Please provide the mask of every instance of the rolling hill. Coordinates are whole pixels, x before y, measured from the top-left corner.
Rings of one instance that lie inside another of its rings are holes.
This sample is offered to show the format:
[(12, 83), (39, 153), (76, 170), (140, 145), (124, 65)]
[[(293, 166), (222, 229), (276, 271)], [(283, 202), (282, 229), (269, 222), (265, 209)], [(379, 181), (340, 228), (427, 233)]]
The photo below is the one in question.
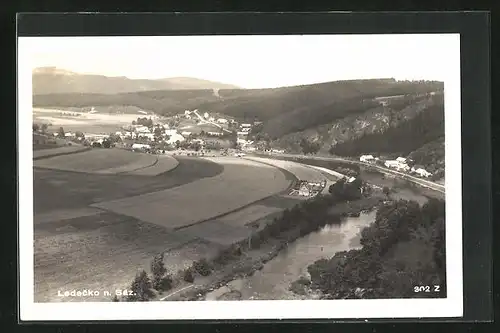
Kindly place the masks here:
[(159, 90), (186, 90), (209, 89), (238, 89), (237, 86), (193, 78), (183, 77), (168, 78), (156, 80), (136, 79), (130, 79), (126, 77), (110, 77), (99, 75), (81, 74), (53, 67), (41, 67), (33, 70), (33, 94), (81, 93), (82, 94), (88, 93), (115, 94), (129, 92)]
[[(423, 147), (421, 151), (442, 149), (442, 145), (431, 143), (444, 137), (444, 86), (442, 82), (432, 81), (397, 81), (393, 79), (372, 79), (329, 82), (316, 84), (268, 89), (220, 89), (217, 97), (212, 90), (163, 90), (132, 92), (116, 94), (83, 94), (79, 93), (63, 94), (33, 95), (34, 107), (67, 107), (112, 106), (116, 109), (131, 106), (164, 115), (173, 115), (188, 109), (195, 109), (233, 118), (241, 122), (260, 121), (264, 124), (253, 129), (251, 135), (251, 139), (270, 142), (270, 146), (284, 148), (290, 151), (301, 151), (301, 142), (305, 140), (318, 146), (320, 152), (346, 156), (356, 156), (364, 153), (409, 154)], [(441, 159), (442, 154), (438, 153), (436, 158)]]

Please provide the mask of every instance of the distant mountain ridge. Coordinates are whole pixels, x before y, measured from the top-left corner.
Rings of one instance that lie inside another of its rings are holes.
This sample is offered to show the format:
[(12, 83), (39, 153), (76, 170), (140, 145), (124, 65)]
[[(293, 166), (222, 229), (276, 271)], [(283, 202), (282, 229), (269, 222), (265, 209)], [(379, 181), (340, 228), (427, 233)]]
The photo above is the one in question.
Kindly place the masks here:
[(241, 89), (234, 85), (194, 78), (186, 77), (176, 77), (152, 80), (146, 79), (132, 79), (125, 77), (111, 77), (102, 75), (88, 74), (82, 74), (55, 67), (41, 67), (35, 68), (32, 72), (33, 88), (33, 94), (37, 95), (69, 93), (94, 94), (114, 94), (146, 91), (167, 90), (195, 90), (218, 89)]

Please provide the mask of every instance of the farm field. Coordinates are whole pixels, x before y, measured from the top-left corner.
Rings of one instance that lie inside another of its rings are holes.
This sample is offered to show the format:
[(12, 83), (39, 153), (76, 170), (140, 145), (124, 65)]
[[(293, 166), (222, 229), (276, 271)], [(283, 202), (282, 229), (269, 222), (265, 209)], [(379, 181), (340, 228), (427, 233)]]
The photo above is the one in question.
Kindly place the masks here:
[(208, 221), (193, 225), (189, 227), (175, 231), (175, 234), (182, 235), (187, 238), (198, 238), (216, 244), (227, 246), (240, 241), (249, 237), (253, 229), (242, 226), (232, 225), (228, 223), (223, 223), (216, 219)]
[(87, 147), (76, 145), (68, 146), (64, 146), (54, 147), (52, 144), (52, 147), (38, 150), (36, 149), (33, 150), (33, 158), (36, 159), (47, 158), (51, 156), (56, 156), (65, 154), (69, 154), (83, 152), (89, 150), (89, 148)]
[(126, 173), (132, 175), (145, 176), (156, 176), (162, 174), (171, 170), (177, 167), (179, 163), (176, 159), (170, 156), (166, 155), (159, 155), (156, 163), (148, 167), (137, 169)]
[(340, 173), (333, 170), (322, 167), (312, 165), (308, 165), (306, 166), (317, 170), (321, 172), (330, 180), (334, 181), (344, 177), (346, 177), (346, 176)]
[[(183, 185), (203, 178), (216, 176), (223, 172), (223, 166), (204, 159), (185, 157), (177, 157), (178, 166), (168, 172), (162, 173), (155, 176), (147, 177), (129, 174), (111, 175), (71, 172), (65, 171), (34, 168), (34, 210), (35, 214), (49, 213), (53, 211), (79, 209), (86, 207), (96, 202), (113, 200)], [(77, 155), (66, 155), (67, 159)]]
[(212, 124), (185, 124), (184, 126), (180, 126), (179, 129), (181, 131), (188, 131), (197, 134), (201, 133), (201, 131), (208, 132), (220, 132), (221, 130), (220, 128)]
[(217, 221), (233, 226), (238, 226), (242, 227), (271, 214), (278, 212), (283, 210), (281, 208), (263, 205), (259, 204), (255, 204), (238, 211), (217, 219)]
[[(286, 199), (277, 194), (288, 188), (293, 178), (290, 173), (260, 162), (230, 157), (201, 158), (160, 156), (156, 165), (134, 172), (119, 174), (103, 174), (86, 162), (91, 159), (95, 165), (108, 167), (131, 161), (125, 155), (113, 157), (112, 161), (107, 161), (103, 154), (92, 159), (79, 157), (82, 162), (74, 162), (77, 155), (86, 156), (90, 153), (110, 152), (114, 150), (93, 150), (88, 152), (58, 157), (59, 164), (67, 163), (64, 167), (73, 169), (77, 166), (90, 172), (76, 172), (40, 168), (34, 165), (34, 236), (35, 298), (36, 302), (81, 301), (109, 301), (110, 297), (102, 294), (106, 290), (112, 293), (115, 289), (128, 288), (138, 269), (148, 269), (152, 256), (166, 250), (165, 261), (167, 269), (173, 273), (190, 265), (193, 261), (216, 253), (221, 247), (247, 238), (254, 230), (250, 225), (256, 222), (264, 223), (296, 201)], [(75, 299), (58, 297), (56, 292), (83, 288), (102, 291), (98, 298)], [(35, 162), (49, 161), (57, 158), (49, 158)]]
[(34, 223), (37, 224), (46, 223), (56, 221), (62, 221), (80, 217), (93, 216), (103, 213), (103, 211), (95, 208), (91, 208), (85, 207), (86, 208), (74, 209), (65, 209), (55, 210), (45, 213), (38, 214), (34, 214)]
[[(186, 235), (169, 233), (166, 229), (128, 217), (110, 213), (102, 214), (40, 224), (35, 227), (34, 246), (35, 302), (78, 301), (110, 301), (111, 297), (102, 295), (105, 290), (112, 293), (117, 289), (128, 288), (138, 269), (148, 268), (152, 257), (162, 251), (167, 251), (165, 263), (171, 273), (183, 268), (211, 251), (216, 251), (218, 247), (205, 241), (200, 241)], [(57, 296), (57, 291), (80, 289), (100, 290), (100, 297), (76, 298), (62, 298)]]
[[(161, 205), (167, 209), (154, 211), (147, 204), (140, 206), (139, 210), (167, 217), (181, 212), (172, 208), (179, 207), (178, 200), (187, 197), (193, 202), (189, 214), (206, 219), (215, 212), (240, 207), (250, 200), (255, 201), (288, 187), (290, 178), (274, 167), (236, 158), (214, 158), (218, 165), (209, 159), (180, 157), (176, 168), (168, 172), (149, 177), (128, 174), (112, 175), (81, 173), (34, 168), (35, 212), (34, 248), (35, 278), (35, 302), (80, 301), (109, 301), (111, 297), (101, 294), (106, 290), (112, 292), (116, 289), (128, 288), (138, 269), (148, 269), (152, 256), (166, 250), (165, 261), (167, 269), (173, 273), (190, 265), (193, 261), (216, 253), (220, 247), (248, 237), (252, 228), (238, 225), (242, 213), (235, 212), (225, 216), (224, 222), (213, 220), (172, 232), (170, 228), (128, 215), (89, 207), (91, 202), (100, 202), (106, 197), (120, 197), (127, 201), (133, 193), (141, 194), (170, 188), (175, 195)], [(58, 297), (56, 292), (83, 288), (102, 291), (98, 298), (75, 299)], [(270, 212), (279, 212), (281, 208), (269, 208), (262, 203), (249, 210), (253, 212), (252, 221)], [(230, 215), (236, 223), (231, 225)], [(43, 193), (51, 193), (50, 199)], [(246, 192), (235, 195), (235, 191)], [(204, 203), (207, 197), (211, 199)]]
[[(212, 159), (224, 165), (224, 170), (220, 175), (210, 178), (205, 178), (176, 188), (159, 191), (112, 201), (100, 202), (91, 206), (107, 210), (173, 229), (185, 227), (203, 220), (207, 220), (232, 211), (267, 197), (281, 192), (288, 188), (290, 182), (280, 170), (271, 166), (238, 158), (221, 157)], [(189, 203), (189, 209), (179, 209), (179, 207), (185, 207)]]
[(36, 122), (52, 124), (51, 125), (48, 130), (56, 132), (62, 126), (66, 132), (71, 131), (81, 131), (85, 133), (108, 134), (120, 130), (121, 126), (129, 125), (139, 117), (144, 117), (145, 115), (141, 113), (129, 114), (107, 113), (109, 110), (102, 110), (105, 112), (89, 113), (87, 109), (83, 112), (76, 110), (67, 110), (43, 108), (33, 108), (33, 121)]
[(300, 180), (305, 180), (313, 182), (320, 182), (327, 179), (323, 174), (323, 173), (318, 170), (296, 162), (272, 159), (259, 157), (245, 157), (246, 160), (250, 160), (267, 164), (275, 166), (286, 170), (291, 173)]
[(69, 156), (57, 156), (45, 159), (38, 160), (34, 162), (34, 166), (40, 168), (45, 168), (69, 171), (95, 173), (117, 173), (131, 171), (141, 168), (149, 167), (157, 162), (156, 156), (149, 154), (136, 153), (124, 150), (116, 149), (91, 149), (91, 150), (73, 155)]

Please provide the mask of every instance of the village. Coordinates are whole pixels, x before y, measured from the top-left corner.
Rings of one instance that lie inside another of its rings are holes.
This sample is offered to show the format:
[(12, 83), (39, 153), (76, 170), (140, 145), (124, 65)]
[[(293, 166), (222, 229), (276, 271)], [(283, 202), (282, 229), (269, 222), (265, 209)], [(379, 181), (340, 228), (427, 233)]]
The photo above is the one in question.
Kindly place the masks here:
[[(66, 131), (61, 126), (58, 131), (48, 132), (46, 127), (36, 125), (36, 131), (34, 126), (34, 142), (38, 145), (49, 142), (55, 143), (55, 139), (66, 140), (68, 145), (77, 144), (98, 148), (118, 148), (153, 154), (166, 154), (196, 156), (204, 156), (209, 153), (225, 155), (232, 154), (239, 157), (244, 156), (244, 152), (252, 152), (258, 150), (253, 141), (247, 139), (253, 126), (257, 125), (261, 122), (245, 123), (240, 124), (233, 119), (229, 119), (204, 112), (202, 114), (196, 110), (185, 110), (184, 112), (170, 117), (147, 116), (140, 116), (129, 125), (121, 126), (120, 130), (106, 134), (85, 133), (81, 131)], [(93, 107), (91, 112), (96, 112)]]
[(372, 155), (362, 155), (359, 159), (359, 161), (364, 163), (371, 164), (375, 164), (382, 165), (390, 169), (405, 173), (411, 173), (421, 177), (426, 178), (431, 177), (433, 173), (427, 172), (423, 166), (414, 164), (412, 160), (402, 157), (398, 157), (394, 160), (384, 160), (379, 158)]
[[(284, 154), (285, 150), (268, 147), (250, 139), (254, 127), (262, 124), (262, 122), (240, 123), (234, 119), (217, 114), (196, 110), (188, 110), (170, 117), (161, 117), (142, 113), (128, 125), (121, 126), (120, 130), (106, 134), (83, 133), (82, 131), (64, 131), (63, 127), (50, 133), (47, 125), (34, 124), (34, 144), (41, 146), (48, 143), (59, 144), (69, 145), (74, 144), (97, 148), (116, 148), (152, 154), (165, 154), (191, 156), (230, 156), (242, 157), (249, 153), (259, 152), (270, 154)], [(375, 165), (424, 178), (432, 176), (423, 166), (414, 164), (412, 160), (402, 157), (394, 159), (387, 159), (376, 157), (372, 155), (363, 155), (359, 157), (359, 161), (368, 165)], [(312, 196), (325, 188), (319, 184), (309, 184), (306, 196)], [(292, 191), (295, 195), (306, 192), (303, 184)], [(94, 108), (89, 112), (97, 112)]]

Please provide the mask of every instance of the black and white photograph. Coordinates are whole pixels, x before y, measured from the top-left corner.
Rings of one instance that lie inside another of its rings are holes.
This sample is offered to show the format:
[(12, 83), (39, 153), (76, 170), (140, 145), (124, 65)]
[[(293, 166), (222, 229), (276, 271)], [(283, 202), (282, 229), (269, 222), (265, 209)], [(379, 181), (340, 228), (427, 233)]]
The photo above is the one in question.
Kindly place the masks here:
[(335, 35), (100, 36), (18, 38), (19, 113), (20, 259), (21, 314), (27, 319), (196, 319), (438, 317), (462, 315), (461, 111), (460, 104), (460, 36), (456, 34), (343, 34)]

